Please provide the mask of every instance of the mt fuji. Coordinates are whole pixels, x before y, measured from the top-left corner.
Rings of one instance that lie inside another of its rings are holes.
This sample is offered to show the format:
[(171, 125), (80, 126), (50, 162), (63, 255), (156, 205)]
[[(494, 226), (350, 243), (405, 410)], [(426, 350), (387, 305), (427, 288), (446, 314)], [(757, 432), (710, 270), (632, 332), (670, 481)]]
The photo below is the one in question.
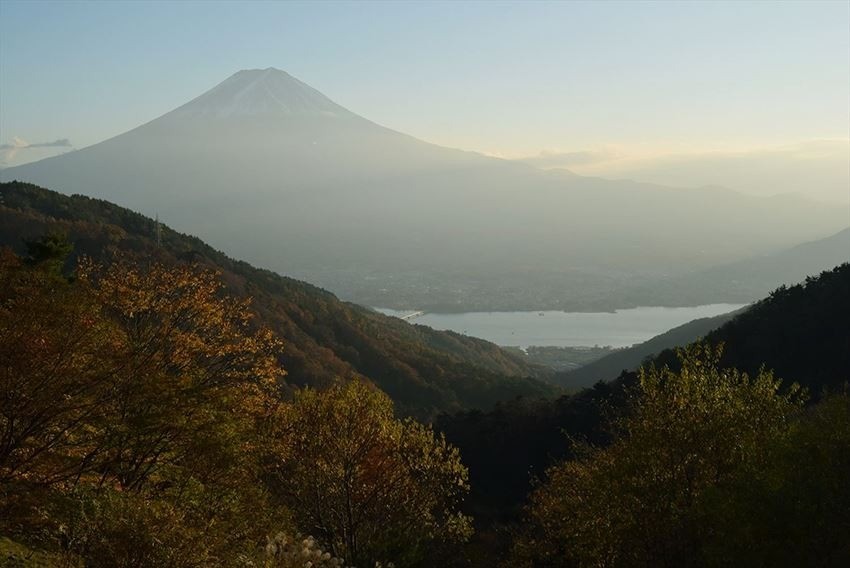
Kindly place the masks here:
[(272, 68), (260, 70), (241, 70), (220, 84), (195, 99), (173, 111), (172, 115), (225, 117), (232, 116), (271, 115), (317, 115), (342, 117), (346, 116), (353, 117), (352, 113), (330, 100), (321, 93), (285, 72)]
[[(680, 274), (765, 253), (836, 232), (847, 225), (846, 212), (795, 197), (756, 198), (717, 188), (683, 189), (578, 176), (566, 171), (545, 171), (523, 164), (430, 144), (377, 124), (350, 111), (283, 71), (272, 68), (240, 71), (193, 100), (137, 128), (87, 148), (0, 171), (0, 179), (29, 181), (67, 194), (77, 193), (105, 199), (161, 219), (178, 230), (195, 234), (236, 257), (323, 285), (347, 298), (375, 305), (456, 309), (476, 297), (493, 299), (497, 308), (600, 307), (599, 296), (653, 274)], [(572, 299), (563, 304), (542, 299), (557, 297)]]

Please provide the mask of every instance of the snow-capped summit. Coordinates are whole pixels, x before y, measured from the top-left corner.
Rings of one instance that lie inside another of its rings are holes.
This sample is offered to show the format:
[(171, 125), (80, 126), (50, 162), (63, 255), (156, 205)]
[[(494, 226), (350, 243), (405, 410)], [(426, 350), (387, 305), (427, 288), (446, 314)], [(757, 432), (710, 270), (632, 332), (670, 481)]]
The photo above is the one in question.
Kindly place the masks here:
[(239, 71), (205, 93), (175, 110), (173, 114), (215, 117), (223, 117), (253, 115), (306, 115), (349, 116), (353, 114), (329, 99), (318, 91), (281, 70), (270, 67), (265, 69), (252, 69)]

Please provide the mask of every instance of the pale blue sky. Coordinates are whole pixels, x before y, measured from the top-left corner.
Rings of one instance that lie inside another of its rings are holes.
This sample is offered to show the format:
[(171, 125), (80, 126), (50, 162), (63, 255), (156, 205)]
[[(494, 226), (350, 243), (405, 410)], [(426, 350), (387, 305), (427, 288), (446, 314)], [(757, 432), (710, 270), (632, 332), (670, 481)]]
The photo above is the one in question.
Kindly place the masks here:
[(91, 144), (141, 124), (193, 98), (239, 69), (274, 66), (288, 71), (351, 110), (380, 123), (436, 143), (505, 155), (526, 155), (546, 149), (576, 150), (612, 146), (650, 151), (657, 148), (702, 150), (792, 143), (817, 138), (848, 138), (850, 126), (850, 2), (573, 3), (385, 3), (23, 2), (0, 0), (0, 144), (17, 136), (34, 143), (69, 137), (76, 148)]

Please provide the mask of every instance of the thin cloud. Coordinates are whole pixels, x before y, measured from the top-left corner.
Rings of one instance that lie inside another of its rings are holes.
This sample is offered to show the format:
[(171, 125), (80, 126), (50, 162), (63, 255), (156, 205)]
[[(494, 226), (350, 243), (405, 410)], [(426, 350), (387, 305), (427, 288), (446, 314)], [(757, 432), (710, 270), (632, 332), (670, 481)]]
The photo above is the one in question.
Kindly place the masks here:
[[(794, 193), (827, 202), (846, 203), (850, 200), (850, 139), (819, 139), (775, 147), (760, 147), (731, 151), (706, 151), (686, 153), (631, 154), (624, 151), (622, 155), (609, 159), (573, 161), (570, 168), (576, 174), (616, 179), (626, 179), (677, 187), (719, 186), (734, 189), (748, 194), (765, 196)], [(559, 166), (537, 163), (538, 167), (547, 169)], [(548, 163), (557, 164), (557, 159), (553, 156)]]
[(11, 143), (0, 144), (0, 167), (9, 167), (25, 163), (61, 153), (51, 149), (63, 148), (72, 149), (73, 147), (69, 139), (65, 138), (44, 142), (30, 143), (18, 137), (13, 137)]
[(15, 149), (17, 150), (29, 148), (56, 147), (72, 147), (70, 140), (66, 138), (48, 142), (29, 143), (19, 138), (15, 137), (11, 144), (4, 144), (0, 145), (0, 150), (6, 150)]
[(600, 163), (616, 159), (620, 157), (618, 153), (611, 150), (588, 150), (586, 151), (558, 152), (554, 151), (543, 151), (536, 156), (521, 158), (520, 161), (545, 169), (552, 168), (567, 167)]

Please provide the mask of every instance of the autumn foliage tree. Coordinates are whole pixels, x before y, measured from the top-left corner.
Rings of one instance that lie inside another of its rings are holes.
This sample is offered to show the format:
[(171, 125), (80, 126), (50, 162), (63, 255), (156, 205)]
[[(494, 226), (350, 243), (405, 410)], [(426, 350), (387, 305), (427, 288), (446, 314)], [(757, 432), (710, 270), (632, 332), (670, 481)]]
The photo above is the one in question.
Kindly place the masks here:
[(705, 495), (714, 488), (738, 478), (744, 473), (764, 466), (770, 442), (787, 427), (789, 417), (800, 408), (801, 396), (795, 386), (781, 393), (780, 381), (764, 370), (755, 377), (719, 366), (722, 349), (699, 344), (680, 351), (681, 371), (652, 367), (642, 371), (627, 414), (615, 424), (616, 441), (606, 448), (579, 447), (579, 458), (556, 465), (548, 473), (548, 481), (533, 492), (529, 512), (530, 528), (517, 543), (514, 564), (553, 566), (674, 566), (691, 565), (701, 549), (707, 527), (700, 518)]
[(319, 392), (310, 389), (299, 392), (280, 423), (282, 452), (270, 468), (279, 499), (292, 510), (302, 531), (312, 534), (325, 543), (331, 553), (356, 566), (369, 566), (390, 560), (399, 566), (417, 565), (428, 554), (433, 560), (436, 548), (464, 541), (471, 532), (470, 521), (457, 510), (461, 500), (468, 490), (466, 467), (461, 464), (458, 452), (430, 429), (412, 420), (399, 420), (394, 417), (392, 401), (384, 394), (364, 381), (358, 380)]
[(0, 482), (23, 480), (48, 483), (74, 478), (93, 468), (100, 445), (94, 427), (105, 417), (104, 405), (111, 399), (117, 371), (114, 357), (119, 329), (102, 314), (97, 302), (79, 286), (75, 286), (62, 277), (53, 264), (29, 266), (8, 251), (0, 253), (0, 359), (3, 363), (0, 367)]
[(451, 543), (462, 542), (472, 529), (457, 507), (468, 489), (467, 474), (455, 449), (421, 423), (395, 419), (391, 399), (362, 379), (321, 391), (303, 390), (288, 401), (281, 387), (284, 373), (278, 362), (282, 344), (271, 332), (254, 324), (248, 300), (226, 296), (219, 275), (195, 265), (169, 265), (120, 257), (103, 266), (82, 258), (72, 278), (61, 273), (68, 247), (56, 235), (35, 243), (25, 260), (5, 250), (0, 257), (0, 534), (50, 555), (54, 564), (73, 566), (254, 566), (339, 565), (375, 566), (375, 560), (405, 567), (437, 558)]
[[(105, 430), (107, 440), (101, 475), (110, 476), (125, 489), (137, 488), (144, 484), (162, 461), (178, 457), (184, 466), (198, 460), (196, 469), (209, 477), (225, 462), (227, 440), (239, 434), (222, 430), (222, 423), (236, 429), (251, 429), (253, 420), (262, 420), (268, 416), (276, 402), (276, 390), (283, 373), (276, 360), (281, 344), (268, 329), (251, 330), (248, 302), (222, 296), (222, 284), (215, 273), (188, 266), (170, 268), (155, 264), (144, 271), (129, 263), (119, 262), (101, 270), (85, 261), (79, 268), (79, 278), (91, 291), (101, 307), (121, 331), (120, 360), (121, 370), (111, 402), (113, 413)], [(202, 439), (204, 444), (223, 444), (214, 452), (198, 447)]]
[(278, 380), (284, 375), (276, 360), (282, 344), (267, 330), (253, 328), (247, 302), (227, 297), (216, 274), (193, 266), (138, 265), (122, 259), (105, 268), (83, 261), (72, 280), (63, 277), (55, 262), (24, 262), (6, 251), (0, 259), (0, 475), (4, 532), (18, 531), (58, 542), (64, 551), (85, 558), (87, 565), (214, 565), (236, 555), (241, 545), (263, 536), (279, 518), (266, 504), (267, 492), (260, 479), (258, 454), (263, 447), (262, 429), (279, 407)]

